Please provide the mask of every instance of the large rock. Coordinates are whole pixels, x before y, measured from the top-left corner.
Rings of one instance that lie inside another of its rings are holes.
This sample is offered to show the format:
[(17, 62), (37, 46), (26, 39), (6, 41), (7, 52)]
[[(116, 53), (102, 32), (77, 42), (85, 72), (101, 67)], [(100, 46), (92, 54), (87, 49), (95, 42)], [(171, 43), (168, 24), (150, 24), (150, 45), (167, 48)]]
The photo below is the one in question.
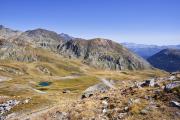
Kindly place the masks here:
[(150, 79), (140, 82), (136, 82), (135, 84), (135, 87), (139, 88), (144, 87), (153, 87), (157, 85), (157, 83), (156, 83), (154, 78)]
[(100, 83), (92, 86), (91, 86), (85, 90), (81, 97), (82, 99), (85, 98), (91, 97), (92, 95), (98, 92), (103, 93), (109, 90), (111, 88), (102, 83)]
[(172, 107), (176, 107), (180, 108), (180, 103), (176, 101), (171, 101), (170, 104)]
[(69, 115), (69, 114), (65, 112), (61, 112), (57, 111), (55, 115), (56, 120), (70, 120)]
[(172, 90), (180, 87), (180, 81), (175, 81), (166, 85), (165, 86), (164, 90), (168, 92), (172, 91)]
[(4, 102), (6, 103), (0, 104), (0, 115), (2, 115), (6, 112), (10, 111), (13, 107), (20, 103), (20, 101), (14, 100), (10, 100), (8, 101)]

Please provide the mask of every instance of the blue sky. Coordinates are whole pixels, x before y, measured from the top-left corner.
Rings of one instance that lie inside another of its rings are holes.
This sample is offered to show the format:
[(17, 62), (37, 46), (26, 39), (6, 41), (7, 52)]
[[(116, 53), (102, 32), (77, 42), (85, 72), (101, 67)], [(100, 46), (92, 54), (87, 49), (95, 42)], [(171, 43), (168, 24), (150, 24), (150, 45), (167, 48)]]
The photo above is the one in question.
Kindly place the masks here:
[(0, 24), (1, 24), (7, 27), (24, 31), (30, 29), (43, 28), (55, 31), (59, 33), (67, 33), (73, 36), (77, 37), (88, 38), (86, 39), (100, 37), (104, 38), (108, 38), (118, 42), (130, 42), (146, 44), (156, 44), (160, 45), (175, 44), (180, 44), (180, 0), (0, 0)]

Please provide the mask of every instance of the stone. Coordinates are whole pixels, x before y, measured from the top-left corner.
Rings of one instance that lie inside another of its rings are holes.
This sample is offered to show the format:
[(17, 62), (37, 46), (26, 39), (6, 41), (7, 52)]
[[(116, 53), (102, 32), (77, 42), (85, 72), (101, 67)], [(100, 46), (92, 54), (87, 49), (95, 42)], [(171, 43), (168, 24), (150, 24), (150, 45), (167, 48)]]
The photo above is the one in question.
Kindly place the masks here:
[(104, 100), (103, 102), (102, 100), (102, 104), (106, 106), (108, 105), (108, 102)]
[(5, 116), (1, 116), (0, 114), (0, 120), (5, 120), (7, 118)]
[(142, 88), (141, 85), (143, 83), (139, 82), (135, 82), (134, 85), (135, 83), (134, 87), (138, 88)]
[(70, 120), (69, 115), (69, 114), (65, 112), (61, 112), (57, 111), (56, 114), (56, 119), (59, 120)]
[(141, 87), (149, 86), (150, 87), (154, 87), (155, 83), (155, 79), (150, 79), (148, 80), (147, 80), (141, 84)]
[(128, 113), (120, 113), (118, 116), (119, 120), (120, 119), (124, 118), (127, 114)]
[(130, 98), (128, 102), (128, 105), (131, 105), (135, 103), (139, 103), (140, 101), (140, 99), (134, 99)]
[(29, 103), (29, 101), (31, 100), (27, 99), (22, 102), (25, 104)]
[(150, 86), (148, 87), (153, 87), (158, 83), (156, 83), (154, 78), (151, 78), (153, 79), (149, 79), (141, 82), (135, 82), (134, 85), (135, 83), (134, 87), (139, 88), (146, 87)]
[(149, 79), (149, 85), (150, 87), (154, 87), (155, 85), (155, 79), (153, 78), (154, 79)]
[(91, 86), (85, 90), (81, 97), (81, 99), (87, 98), (92, 96), (94, 94), (98, 92), (102, 93), (106, 92), (111, 88), (106, 85), (102, 83), (100, 83), (92, 86)]
[(127, 112), (129, 111), (129, 107), (127, 106), (123, 109)]
[(140, 111), (141, 114), (146, 115), (147, 115), (148, 111), (149, 110), (144, 109)]
[(169, 80), (176, 80), (176, 76), (171, 76), (170, 75)]
[(4, 102), (6, 103), (0, 104), (0, 115), (4, 114), (4, 113), (9, 111), (15, 106), (20, 103), (20, 101), (14, 100), (10, 100), (8, 101)]
[(173, 82), (171, 83), (170, 83), (166, 85), (165, 86), (164, 90), (167, 92), (168, 92), (174, 89), (175, 88), (180, 87), (180, 82)]
[(175, 101), (170, 101), (170, 106), (175, 107), (176, 107), (180, 108), (180, 103)]
[(105, 107), (102, 112), (105, 113), (107, 113), (107, 109)]
[(70, 93), (72, 91), (68, 90), (63, 90), (63, 93)]
[(103, 97), (99, 100), (109, 100), (109, 97), (105, 96), (107, 97)]

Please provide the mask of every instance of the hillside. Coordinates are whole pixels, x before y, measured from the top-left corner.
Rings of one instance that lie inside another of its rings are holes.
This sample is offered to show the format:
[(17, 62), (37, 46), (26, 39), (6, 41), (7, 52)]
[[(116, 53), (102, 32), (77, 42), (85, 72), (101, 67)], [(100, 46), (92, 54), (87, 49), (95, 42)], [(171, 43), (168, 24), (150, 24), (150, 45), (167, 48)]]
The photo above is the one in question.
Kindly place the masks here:
[(180, 49), (165, 49), (147, 59), (154, 67), (165, 70), (171, 72), (175, 71), (179, 71), (180, 69)]
[[(87, 64), (100, 69), (125, 70), (151, 69), (151, 65), (142, 58), (129, 51), (129, 50), (125, 48), (121, 45), (112, 41), (113, 40), (102, 39), (98, 38), (98, 39), (87, 40), (78, 38), (75, 38), (67, 40), (67, 35), (63, 34), (58, 34), (55, 32), (47, 30), (41, 29), (30, 30), (23, 32), (19, 34), (13, 34), (15, 36), (11, 37), (12, 32), (14, 33), (14, 31), (10, 29), (9, 28), (7, 33), (6, 31), (6, 36), (10, 33), (9, 37), (5, 37), (1, 38), (3, 39), (7, 39), (2, 43), (0, 52), (1, 56), (1, 59), (11, 59), (19, 61), (24, 61), (29, 62), (38, 61), (38, 57), (36, 54), (36, 49), (40, 48), (55, 52), (67, 57), (73, 56), (79, 59), (86, 64)], [(2, 27), (1, 29), (5, 32), (7, 28)]]
[(94, 39), (88, 40), (79, 39), (75, 39), (67, 42), (61, 46), (58, 47), (59, 53), (63, 55), (68, 55), (70, 58), (73, 57), (79, 58), (83, 60), (83, 62), (93, 66), (97, 68), (111, 69), (114, 70), (123, 70), (127, 69), (131, 70), (146, 69), (152, 68), (151, 67), (148, 62), (147, 62), (143, 59), (135, 54), (131, 52), (127, 49), (121, 45), (111, 40), (105, 39), (98, 38)]
[(151, 45), (138, 44), (132, 43), (122, 43), (122, 45), (123, 45), (138, 55), (144, 58), (145, 59), (146, 59), (159, 52), (164, 49), (170, 48), (175, 49), (180, 49), (180, 45), (167, 45), (165, 46)]

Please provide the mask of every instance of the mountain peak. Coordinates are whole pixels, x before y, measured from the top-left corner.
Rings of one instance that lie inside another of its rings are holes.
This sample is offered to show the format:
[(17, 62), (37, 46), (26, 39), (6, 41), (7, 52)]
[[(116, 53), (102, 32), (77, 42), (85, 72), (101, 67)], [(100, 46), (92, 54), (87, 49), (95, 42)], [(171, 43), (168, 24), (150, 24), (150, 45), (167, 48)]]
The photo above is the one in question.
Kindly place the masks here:
[[(29, 34), (43, 34), (44, 33), (44, 34), (47, 34), (47, 33), (55, 33), (54, 31), (47, 30), (42, 28), (37, 28), (38, 29), (28, 30), (24, 32), (29, 33)], [(56, 33), (57, 34), (57, 33)]]
[(63, 33), (59, 34), (59, 36), (63, 38), (63, 39), (67, 41), (75, 39), (75, 38), (67, 34)]

